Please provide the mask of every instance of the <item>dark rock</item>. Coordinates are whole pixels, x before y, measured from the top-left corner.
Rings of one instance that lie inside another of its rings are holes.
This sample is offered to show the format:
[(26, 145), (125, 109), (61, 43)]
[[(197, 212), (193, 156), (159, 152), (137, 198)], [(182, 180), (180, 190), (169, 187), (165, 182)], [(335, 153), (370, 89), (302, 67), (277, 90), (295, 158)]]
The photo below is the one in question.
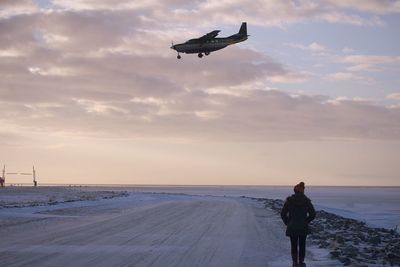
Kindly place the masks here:
[(378, 236), (374, 236), (369, 239), (369, 243), (374, 244), (372, 245), (377, 245), (381, 243), (381, 238)]
[(339, 261), (343, 263), (344, 266), (347, 266), (351, 264), (351, 259), (347, 257), (339, 257)]
[(329, 247), (330, 243), (328, 241), (324, 240), (320, 242), (319, 247), (321, 248), (325, 248)]
[(393, 253), (388, 253), (386, 256), (386, 258), (391, 259), (400, 259), (400, 256), (397, 255)]
[(358, 248), (355, 247), (351, 245), (347, 246), (343, 249), (343, 254), (350, 258), (355, 259), (358, 255)]
[(332, 251), (330, 252), (331, 256), (336, 258), (339, 257), (340, 253), (340, 251), (335, 250), (337, 251)]
[(345, 240), (342, 236), (337, 236), (336, 238), (336, 242), (340, 244), (342, 244), (346, 241)]

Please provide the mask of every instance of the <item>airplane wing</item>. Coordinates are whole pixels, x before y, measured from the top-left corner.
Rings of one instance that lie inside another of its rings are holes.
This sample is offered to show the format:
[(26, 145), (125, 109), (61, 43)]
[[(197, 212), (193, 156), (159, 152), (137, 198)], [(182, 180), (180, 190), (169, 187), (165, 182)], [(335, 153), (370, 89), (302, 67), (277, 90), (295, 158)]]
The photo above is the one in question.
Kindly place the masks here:
[(198, 41), (205, 42), (211, 39), (216, 37), (220, 31), (221, 30), (215, 30), (211, 32), (206, 34), (206, 35), (203, 36), (197, 39), (200, 40)]

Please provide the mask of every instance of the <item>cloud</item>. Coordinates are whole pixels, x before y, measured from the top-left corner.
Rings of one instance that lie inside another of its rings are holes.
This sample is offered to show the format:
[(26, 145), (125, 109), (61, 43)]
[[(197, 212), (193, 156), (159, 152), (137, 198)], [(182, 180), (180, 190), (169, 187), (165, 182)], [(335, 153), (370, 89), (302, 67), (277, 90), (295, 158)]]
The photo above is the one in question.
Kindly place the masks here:
[(400, 100), (400, 92), (394, 92), (396, 93), (392, 93), (386, 96), (387, 100), (388, 99)]
[[(368, 1), (357, 6), (357, 1), (352, 1), (347, 4), (342, 1), (336, 3), (332, 1), (308, 1), (303, 0), (294, 2), (277, 0), (271, 1), (254, 0), (234, 1), (228, 1), (208, 0), (189, 2), (177, 0), (163, 1), (158, 1), (154, 0), (141, 2), (130, 0), (117, 1), (117, 3), (104, 0), (79, 0), (75, 1), (59, 0), (51, 1), (54, 9), (81, 11), (101, 10), (104, 11), (117, 11), (128, 10), (140, 12), (140, 16), (150, 22), (159, 26), (163, 25), (167, 28), (172, 25), (176, 26), (187, 24), (193, 25), (208, 26), (216, 23), (231, 24), (237, 24), (237, 18), (247, 21), (253, 25), (282, 26), (293, 23), (312, 20), (317, 20), (326, 21), (332, 23), (346, 23), (356, 25), (378, 25), (382, 23), (376, 15), (370, 18), (366, 18), (354, 13), (360, 11), (375, 14), (384, 14), (396, 10), (397, 4), (386, 3), (382, 4), (372, 1)], [(367, 6), (363, 8), (356, 8), (359, 6)], [(207, 20), (203, 19), (207, 16)]]
[(52, 67), (45, 70), (42, 69), (38, 67), (29, 67), (28, 69), (32, 74), (36, 74), (44, 76), (72, 76), (74, 75), (74, 71), (73, 69), (65, 68)]
[(0, 50), (0, 58), (3, 57), (16, 57), (23, 56), (23, 53), (20, 53), (22, 52), (16, 49), (2, 49), (4, 50)]
[(323, 57), (330, 56), (331, 54), (331, 50), (326, 47), (316, 42), (313, 42), (307, 45), (306, 45), (299, 43), (291, 43), (285, 44), (290, 47), (300, 49), (309, 52), (314, 56)]
[(352, 72), (371, 71), (381, 71), (386, 68), (395, 66), (400, 66), (400, 56), (389, 56), (367, 55), (349, 55), (340, 58), (339, 61), (340, 62), (351, 65), (347, 70)]
[(306, 50), (314, 52), (323, 52), (328, 50), (327, 48), (322, 45), (317, 43), (318, 42), (314, 42), (308, 45), (299, 44), (295, 43), (291, 43), (287, 44), (289, 46), (294, 48), (298, 48), (304, 50)]
[(0, 3), (0, 19), (3, 18), (7, 18), (18, 15), (24, 15), (39, 12), (39, 8), (32, 1), (28, 0), (21, 0), (17, 1), (11, 0), (2, 0)]
[(396, 0), (339, 0), (326, 0), (331, 4), (339, 8), (352, 9), (354, 10), (368, 12), (376, 14), (395, 13), (400, 13), (400, 1)]
[(354, 49), (348, 47), (344, 47), (342, 50), (342, 52), (348, 54), (349, 53), (353, 53), (354, 51)]
[(52, 4), (59, 7), (64, 8), (71, 10), (81, 11), (84, 10), (113, 10), (142, 9), (155, 7), (160, 6), (167, 4), (174, 1), (164, 1), (161, 4), (160, 1), (150, 0), (141, 2), (129, 0), (121, 0), (117, 2), (113, 2), (105, 0), (77, 0), (73, 1), (63, 0), (52, 0)]
[(12, 119), (2, 119), (11, 124), (23, 125), (31, 132), (61, 132), (65, 134), (95, 135), (116, 138), (173, 138), (189, 140), (198, 140), (260, 142), (291, 140), (303, 140), (318, 139), (328, 137), (366, 139), (400, 139), (400, 109), (392, 109), (375, 105), (369, 101), (345, 98), (334, 100), (324, 96), (291, 95), (274, 90), (250, 90), (240, 96), (221, 94), (210, 94), (200, 91), (181, 93), (160, 99), (143, 98), (129, 99), (125, 101), (98, 101), (87, 99), (78, 99), (59, 105), (44, 105), (40, 103), (22, 106), (17, 104), (1, 105), (1, 112), (5, 111), (14, 113)]
[(306, 81), (308, 77), (309, 76), (305, 73), (288, 72), (281, 75), (274, 75), (268, 78), (269, 81), (276, 83), (302, 83)]
[(13, 132), (6, 130), (2, 130), (2, 127), (0, 127), (0, 145), (3, 146), (8, 146), (15, 147), (19, 146), (29, 140), (29, 137), (24, 136), (18, 133)]
[(370, 64), (356, 64), (358, 65), (354, 65), (347, 68), (347, 70), (353, 72), (370, 71), (380, 71), (383, 69)]
[[(71, 87), (82, 86), (81, 90), (85, 91), (85, 85), (82, 81), (103, 81), (102, 87), (125, 87), (126, 90), (147, 92), (149, 96), (155, 96), (185, 87), (189, 87), (193, 89), (245, 83), (254, 79), (276, 78), (282, 82), (286, 81), (293, 82), (304, 78), (302, 74), (293, 72), (281, 64), (274, 61), (265, 55), (255, 51), (233, 47), (219, 54), (218, 59), (213, 57), (205, 59), (210, 63), (206, 68), (197, 58), (187, 57), (181, 65), (175, 61), (171, 60), (174, 51), (167, 48), (170, 41), (166, 35), (161, 35), (156, 31), (144, 31), (140, 28), (145, 26), (144, 22), (123, 11), (117, 14), (105, 12), (88, 11), (83, 13), (67, 12), (55, 13), (38, 16), (30, 16), (29, 21), (32, 28), (22, 28), (27, 19), (21, 20), (14, 18), (4, 23), (11, 29), (16, 29), (8, 32), (11, 47), (17, 47), (29, 57), (8, 59), (0, 65), (4, 69), (10, 83), (15, 82), (15, 75), (19, 75), (27, 80), (39, 80), (39, 76), (75, 76), (67, 81)], [(43, 82), (49, 85), (53, 83), (57, 84), (56, 80), (46, 79)], [(80, 31), (76, 33), (76, 27), (80, 27)], [(234, 61), (238, 64), (229, 64)], [(62, 41), (53, 42), (54, 39)]]
[(400, 62), (400, 56), (387, 56), (367, 55), (349, 55), (342, 58), (341, 61), (345, 63), (357, 65), (358, 64), (368, 64), (372, 65), (383, 64), (399, 64)]
[(338, 73), (334, 73), (327, 75), (327, 79), (331, 80), (342, 81), (350, 80), (359, 79), (359, 77), (352, 73), (348, 72), (336, 72)]
[(308, 47), (313, 51), (326, 51), (327, 49), (323, 46), (315, 42), (311, 43)]
[[(390, 109), (359, 101), (351, 100), (331, 102), (328, 96), (292, 95), (269, 88), (275, 83), (301, 83), (308, 79), (307, 73), (298, 72), (260, 52), (238, 45), (220, 51), (217, 55), (201, 59), (191, 56), (184, 56), (183, 60), (176, 60), (174, 51), (168, 49), (170, 41), (190, 31), (197, 35), (208, 25), (216, 21), (236, 25), (238, 17), (260, 25), (280, 25), (313, 19), (318, 20), (328, 20), (326, 16), (350, 15), (332, 12), (320, 2), (300, 1), (294, 4), (290, 1), (269, 2), (265, 1), (202, 1), (186, 4), (182, 1), (122, 1), (116, 4), (105, 0), (79, 1), (61, 1), (52, 1), (54, 8), (20, 15), (8, 15), (0, 18), (0, 33), (3, 38), (0, 44), (0, 111), (2, 115), (0, 121), (6, 130), (15, 129), (41, 134), (59, 133), (66, 136), (73, 135), (160, 139), (171, 138), (197, 140), (202, 139), (224, 141), (262, 141), (319, 139), (326, 136), (337, 137), (387, 139), (399, 139), (399, 110), (395, 108)], [(398, 64), (387, 58), (350, 55), (341, 61), (354, 66), (361, 65)], [(316, 42), (298, 47), (314, 52), (324, 52), (328, 49)], [(349, 73), (336, 73), (331, 75), (331, 79), (352, 79), (356, 75)], [(363, 23), (363, 18), (353, 17)], [(170, 9), (164, 8), (171, 3)]]

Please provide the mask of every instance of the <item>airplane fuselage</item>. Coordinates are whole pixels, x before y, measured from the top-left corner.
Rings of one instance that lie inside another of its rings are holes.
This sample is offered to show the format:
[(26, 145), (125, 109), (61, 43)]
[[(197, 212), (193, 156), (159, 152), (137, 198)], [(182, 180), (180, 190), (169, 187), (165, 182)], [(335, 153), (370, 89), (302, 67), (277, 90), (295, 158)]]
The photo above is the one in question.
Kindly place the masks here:
[(208, 53), (222, 49), (230, 45), (247, 40), (247, 36), (240, 37), (240, 38), (232, 36), (224, 38), (215, 38), (208, 40), (205, 42), (199, 42), (195, 39), (190, 40), (184, 43), (180, 44), (173, 45), (172, 48), (178, 52), (183, 53), (191, 54), (196, 53)]

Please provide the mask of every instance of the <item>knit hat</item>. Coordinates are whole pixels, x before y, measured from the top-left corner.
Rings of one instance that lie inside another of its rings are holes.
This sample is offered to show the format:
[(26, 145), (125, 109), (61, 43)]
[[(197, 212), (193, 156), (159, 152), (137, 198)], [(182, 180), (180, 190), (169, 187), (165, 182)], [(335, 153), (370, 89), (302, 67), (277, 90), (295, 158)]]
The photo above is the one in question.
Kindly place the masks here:
[(304, 182), (301, 182), (294, 187), (294, 192), (297, 193), (304, 193), (305, 186)]

